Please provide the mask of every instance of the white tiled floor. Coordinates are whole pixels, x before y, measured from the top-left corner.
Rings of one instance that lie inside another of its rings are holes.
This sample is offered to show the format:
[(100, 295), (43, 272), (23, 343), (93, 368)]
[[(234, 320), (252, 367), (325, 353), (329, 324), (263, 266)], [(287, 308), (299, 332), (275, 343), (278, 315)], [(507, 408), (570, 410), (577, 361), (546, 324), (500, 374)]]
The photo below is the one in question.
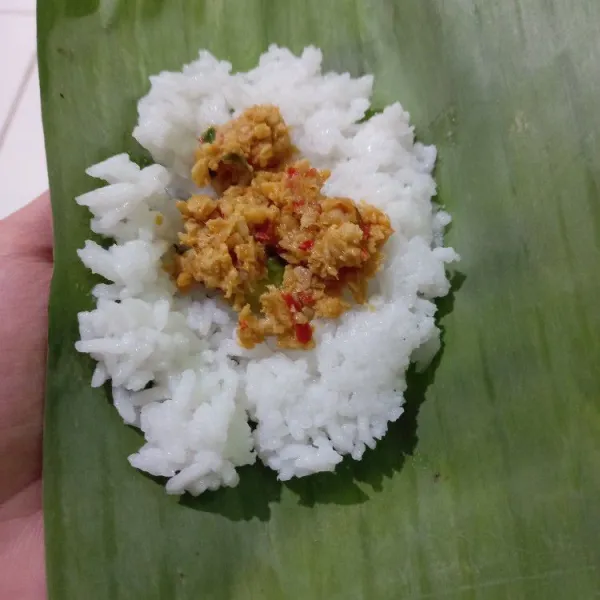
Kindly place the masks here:
[(0, 0), (0, 12), (7, 12), (11, 11), (20, 12), (29, 12), (31, 13), (35, 12), (36, 6), (36, 0)]
[(36, 52), (35, 0), (0, 0), (0, 219), (16, 210), (47, 189), (48, 185), (41, 118)]

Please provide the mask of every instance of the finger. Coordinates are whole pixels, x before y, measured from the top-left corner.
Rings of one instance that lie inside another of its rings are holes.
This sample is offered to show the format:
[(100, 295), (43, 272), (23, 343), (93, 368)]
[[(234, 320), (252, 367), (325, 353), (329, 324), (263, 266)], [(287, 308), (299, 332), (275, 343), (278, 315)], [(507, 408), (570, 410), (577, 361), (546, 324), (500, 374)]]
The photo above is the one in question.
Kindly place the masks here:
[(48, 193), (44, 195), (0, 223), (0, 291), (0, 338), (8, 350), (0, 353), (0, 460), (0, 504), (39, 476), (41, 467), (42, 418), (47, 336), (47, 309), (49, 284), (52, 272), (51, 255), (52, 229)]
[(0, 598), (4, 599), (33, 600), (44, 600), (46, 596), (46, 590), (44, 556), (42, 511), (40, 510), (30, 516), (13, 519), (6, 522), (0, 523)]
[(42, 420), (47, 336), (47, 312), (48, 292), (52, 269), (50, 263), (39, 260), (32, 260), (26, 265), (15, 258), (8, 261), (0, 271), (0, 338), (5, 346), (5, 351), (0, 352), (0, 462), (0, 503), (39, 476), (41, 469)]
[(53, 242), (52, 234), (52, 216), (49, 193), (46, 192), (24, 207), (0, 221), (0, 257), (5, 258), (17, 255), (21, 257), (31, 257), (51, 259)]

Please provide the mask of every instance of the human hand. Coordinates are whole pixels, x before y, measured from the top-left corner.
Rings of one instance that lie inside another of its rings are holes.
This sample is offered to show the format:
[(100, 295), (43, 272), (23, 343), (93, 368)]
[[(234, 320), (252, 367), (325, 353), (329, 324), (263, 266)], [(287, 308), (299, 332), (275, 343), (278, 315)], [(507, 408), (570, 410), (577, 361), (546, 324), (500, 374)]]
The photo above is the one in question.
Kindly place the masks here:
[(49, 197), (46, 193), (16, 213), (0, 221), (0, 599), (41, 600), (46, 598), (41, 487), (43, 403), (45, 380), (47, 331), (47, 311), (49, 288), (52, 271), (52, 227)]

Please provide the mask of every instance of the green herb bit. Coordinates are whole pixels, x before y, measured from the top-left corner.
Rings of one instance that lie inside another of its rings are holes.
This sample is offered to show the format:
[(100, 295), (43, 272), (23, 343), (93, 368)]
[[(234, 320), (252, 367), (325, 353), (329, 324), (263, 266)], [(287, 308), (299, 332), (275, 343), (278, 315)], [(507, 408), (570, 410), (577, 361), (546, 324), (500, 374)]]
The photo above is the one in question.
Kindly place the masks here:
[(238, 164), (243, 165), (247, 167), (249, 166), (244, 156), (240, 155), (236, 153), (228, 153), (223, 156), (222, 161), (227, 164)]
[(278, 287), (282, 286), (284, 275), (285, 267), (285, 263), (280, 259), (276, 257), (269, 257), (267, 260), (267, 279), (269, 283)]
[(204, 143), (212, 143), (215, 141), (216, 135), (216, 131), (215, 127), (210, 126), (202, 135), (201, 138), (201, 142)]

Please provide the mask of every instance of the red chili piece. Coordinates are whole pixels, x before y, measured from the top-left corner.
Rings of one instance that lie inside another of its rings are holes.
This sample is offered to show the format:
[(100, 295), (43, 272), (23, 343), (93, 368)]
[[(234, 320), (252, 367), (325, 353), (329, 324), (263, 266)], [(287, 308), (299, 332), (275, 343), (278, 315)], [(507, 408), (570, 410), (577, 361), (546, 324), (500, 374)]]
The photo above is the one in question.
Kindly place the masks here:
[(244, 330), (248, 328), (248, 324), (247, 321), (243, 320), (241, 320), (239, 324), (240, 328), (240, 329)]
[(254, 234), (255, 239), (260, 242), (266, 243), (272, 240), (271, 224), (268, 220), (266, 222), (257, 227)]
[(299, 249), (303, 251), (307, 251), (311, 250), (314, 245), (314, 241), (312, 240), (305, 240), (305, 241), (299, 244)]
[(297, 312), (301, 311), (302, 306), (294, 297), (291, 293), (282, 293), (282, 296), (285, 302), (289, 309), (293, 312)]
[(310, 292), (303, 291), (298, 293), (298, 298), (303, 305), (310, 305), (314, 304), (315, 301), (312, 293)]
[(295, 324), (295, 332), (297, 340), (302, 344), (308, 344), (312, 339), (312, 332), (313, 334), (312, 327), (308, 323), (304, 324)]
[(305, 202), (305, 200), (304, 199), (301, 199), (293, 201), (292, 206), (295, 211), (296, 211), (303, 206), (304, 206)]

